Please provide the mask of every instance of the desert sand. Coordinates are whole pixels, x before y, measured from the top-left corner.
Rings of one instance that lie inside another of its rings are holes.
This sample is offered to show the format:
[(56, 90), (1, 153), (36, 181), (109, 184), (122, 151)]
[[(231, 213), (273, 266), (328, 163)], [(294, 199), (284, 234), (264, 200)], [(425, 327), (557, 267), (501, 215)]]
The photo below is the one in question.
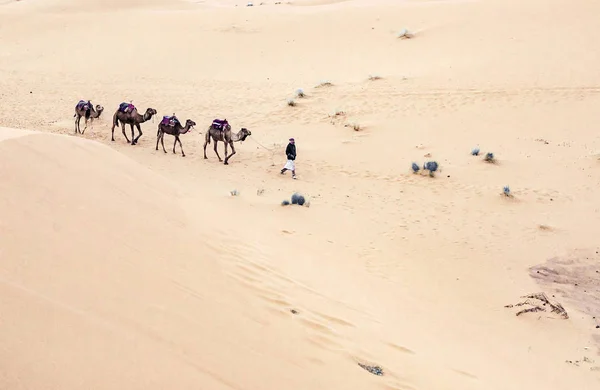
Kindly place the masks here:
[[(600, 389), (600, 245), (598, 108), (600, 104), (599, 4), (584, 0), (480, 1), (305, 0), (264, 2), (155, 0), (0, 0), (0, 390), (302, 389), (475, 390)], [(253, 132), (226, 166), (219, 162), (210, 144), (203, 159), (204, 133), (214, 118), (227, 118), (235, 131), (244, 126)], [(141, 110), (155, 108), (159, 115), (142, 125), (143, 135), (136, 146), (127, 144), (118, 127), (111, 143), (112, 117), (119, 103), (131, 101)], [(155, 150), (157, 122), (171, 113), (199, 124), (181, 138), (186, 157), (171, 152), (173, 137), (165, 135), (166, 154)], [(82, 136), (74, 134), (74, 105), (83, 98), (106, 109)], [(566, 309), (568, 319), (548, 310), (516, 315), (526, 294), (543, 293)], [(298, 181), (281, 174), (288, 137), (296, 138)], [(307, 196), (311, 207), (279, 205), (297, 191)], [(434, 177), (410, 169), (432, 159), (441, 165)], [(299, 87), (307, 94), (293, 107), (286, 105)], [(358, 364), (381, 367), (383, 375), (373, 375)], [(397, 38), (404, 27), (414, 34), (410, 39)], [(494, 152), (496, 164), (482, 160), (487, 152)], [(501, 194), (510, 185), (511, 198)]]

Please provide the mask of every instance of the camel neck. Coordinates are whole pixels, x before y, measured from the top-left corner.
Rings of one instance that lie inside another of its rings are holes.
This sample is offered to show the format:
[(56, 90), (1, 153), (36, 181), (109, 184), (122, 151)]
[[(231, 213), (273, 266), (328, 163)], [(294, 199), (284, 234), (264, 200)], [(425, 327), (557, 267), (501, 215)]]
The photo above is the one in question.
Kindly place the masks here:
[(235, 142), (239, 142), (243, 136), (243, 134), (240, 130), (240, 132), (233, 134), (232, 135), (232, 141)]

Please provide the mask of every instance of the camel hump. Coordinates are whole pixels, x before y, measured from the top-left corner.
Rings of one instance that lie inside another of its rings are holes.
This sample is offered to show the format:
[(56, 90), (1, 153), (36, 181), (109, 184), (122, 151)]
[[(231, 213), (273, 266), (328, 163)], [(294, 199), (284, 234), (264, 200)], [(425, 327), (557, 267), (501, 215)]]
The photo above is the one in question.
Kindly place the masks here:
[(119, 111), (125, 113), (131, 112), (137, 108), (133, 105), (133, 104), (125, 102), (124, 102), (119, 105)]
[(212, 123), (212, 127), (217, 130), (224, 130), (227, 125), (229, 124), (227, 120), (225, 118), (224, 120), (218, 119), (214, 119)]
[(163, 116), (163, 118), (160, 124), (166, 126), (175, 126), (176, 124), (180, 124), (180, 122), (176, 116), (174, 115), (172, 116)]
[(91, 108), (91, 102), (89, 101), (81, 100), (77, 103), (76, 108), (79, 110), (87, 110)]

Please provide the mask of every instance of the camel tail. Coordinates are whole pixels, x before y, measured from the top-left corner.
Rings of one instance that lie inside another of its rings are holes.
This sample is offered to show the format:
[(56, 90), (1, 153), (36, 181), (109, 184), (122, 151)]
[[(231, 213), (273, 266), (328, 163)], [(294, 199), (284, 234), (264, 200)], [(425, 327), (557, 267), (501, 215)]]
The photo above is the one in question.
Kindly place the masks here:
[(119, 121), (116, 112), (113, 117), (113, 126), (117, 126), (119, 125)]
[(207, 131), (205, 138), (205, 139), (208, 145), (209, 144), (211, 143), (210, 129), (210, 127)]

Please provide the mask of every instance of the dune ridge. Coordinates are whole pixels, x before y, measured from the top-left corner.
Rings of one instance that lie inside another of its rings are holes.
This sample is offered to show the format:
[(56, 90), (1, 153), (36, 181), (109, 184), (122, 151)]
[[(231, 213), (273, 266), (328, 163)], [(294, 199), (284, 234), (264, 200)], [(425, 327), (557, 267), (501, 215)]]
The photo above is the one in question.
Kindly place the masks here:
[[(96, 1), (84, 7), (72, 0), (24, 1), (0, 6), (0, 79), (0, 181), (0, 385), (1, 389), (163, 389), (385, 388), (390, 389), (596, 389), (600, 381), (600, 355), (597, 256), (599, 145), (593, 114), (600, 100), (596, 43), (598, 6), (584, 1), (481, 2), (299, 1), (288, 4), (203, 1)], [(213, 118), (227, 118), (236, 132), (242, 126), (253, 131), (227, 166), (219, 164), (210, 144), (203, 160), (204, 133)], [(143, 135), (136, 147), (126, 144), (119, 128), (110, 142), (111, 117), (120, 102), (132, 100), (139, 109), (157, 108), (158, 116), (142, 125)], [(155, 130), (161, 117), (174, 113), (199, 125), (181, 138), (187, 157), (171, 154), (172, 137), (164, 137), (168, 154), (155, 150)], [(570, 313), (566, 321), (544, 311), (514, 316), (522, 296), (543, 290)], [(80, 98), (105, 106), (104, 114), (80, 136), (73, 136), (73, 107)], [(295, 136), (299, 151), (297, 182), (279, 174), (288, 137)], [(434, 159), (441, 164), (435, 178), (412, 173), (410, 166)], [(297, 190), (310, 198), (310, 208), (278, 205)], [(307, 94), (292, 108), (285, 103), (299, 87)], [(413, 39), (400, 40), (395, 36), (404, 27), (416, 32)], [(358, 364), (381, 366), (384, 376), (372, 375)], [(482, 161), (486, 152), (495, 153), (497, 165)], [(504, 185), (510, 185), (514, 198), (502, 196)], [(469, 154), (478, 145), (483, 155)], [(333, 85), (316, 88), (325, 79)]]

